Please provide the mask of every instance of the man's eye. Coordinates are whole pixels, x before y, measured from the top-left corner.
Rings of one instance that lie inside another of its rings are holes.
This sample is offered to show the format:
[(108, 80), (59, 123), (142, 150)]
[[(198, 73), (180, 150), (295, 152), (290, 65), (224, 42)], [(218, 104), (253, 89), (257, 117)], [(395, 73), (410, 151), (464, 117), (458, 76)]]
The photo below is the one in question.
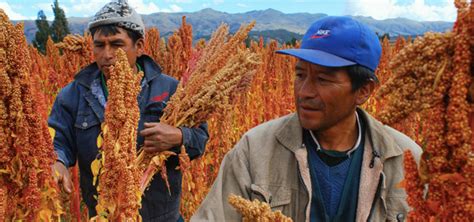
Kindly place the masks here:
[(318, 77), (318, 81), (325, 84), (328, 84), (333, 82), (331, 79)]

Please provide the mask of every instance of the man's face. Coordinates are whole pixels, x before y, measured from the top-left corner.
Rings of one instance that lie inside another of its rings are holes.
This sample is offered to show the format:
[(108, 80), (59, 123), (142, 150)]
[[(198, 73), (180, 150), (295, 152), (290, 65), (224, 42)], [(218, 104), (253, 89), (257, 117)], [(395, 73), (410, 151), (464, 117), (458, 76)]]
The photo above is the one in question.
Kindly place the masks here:
[(105, 36), (99, 30), (94, 34), (93, 39), (93, 53), (96, 61), (100, 70), (105, 74), (106, 78), (108, 78), (111, 65), (114, 65), (116, 60), (116, 50), (120, 48), (125, 51), (129, 62), (132, 69), (134, 69), (136, 63), (137, 57), (141, 56), (141, 52), (143, 45), (143, 39), (139, 39), (137, 42), (133, 43), (133, 40), (130, 38), (125, 30), (121, 28), (116, 28), (120, 31), (118, 34)]
[(303, 128), (318, 131), (325, 130), (330, 128), (351, 115), (354, 115), (355, 109), (359, 102), (358, 97), (358, 91), (353, 92), (351, 86), (351, 81), (345, 69), (324, 67), (300, 60), (296, 65), (296, 75), (294, 85), (294, 91), (297, 111), (299, 119)]

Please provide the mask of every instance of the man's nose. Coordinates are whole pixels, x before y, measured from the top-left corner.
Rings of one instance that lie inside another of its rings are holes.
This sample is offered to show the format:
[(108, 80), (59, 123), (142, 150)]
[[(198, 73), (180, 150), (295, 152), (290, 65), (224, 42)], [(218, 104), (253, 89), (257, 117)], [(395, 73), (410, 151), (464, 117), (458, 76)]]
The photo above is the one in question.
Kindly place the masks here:
[(105, 47), (104, 57), (108, 60), (113, 60), (115, 56), (115, 50), (111, 47), (107, 47), (109, 46)]
[(316, 82), (312, 81), (309, 78), (307, 79), (301, 83), (301, 85), (298, 91), (299, 97), (302, 98), (310, 98), (317, 97), (318, 95), (318, 90), (317, 86), (318, 84)]

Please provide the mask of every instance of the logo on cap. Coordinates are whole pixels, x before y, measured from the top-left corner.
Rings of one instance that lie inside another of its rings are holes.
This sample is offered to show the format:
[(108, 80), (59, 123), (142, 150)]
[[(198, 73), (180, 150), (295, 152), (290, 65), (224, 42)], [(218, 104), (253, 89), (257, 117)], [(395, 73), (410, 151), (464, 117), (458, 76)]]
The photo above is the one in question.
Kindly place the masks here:
[(319, 30), (309, 38), (314, 39), (315, 39), (327, 37), (330, 35), (330, 30), (320, 29)]

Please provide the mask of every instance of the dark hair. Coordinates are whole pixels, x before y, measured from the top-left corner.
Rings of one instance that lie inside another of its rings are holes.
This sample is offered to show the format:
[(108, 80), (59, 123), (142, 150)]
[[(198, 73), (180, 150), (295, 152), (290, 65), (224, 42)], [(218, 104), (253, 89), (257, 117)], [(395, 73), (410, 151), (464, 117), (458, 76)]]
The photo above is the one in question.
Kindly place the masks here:
[(346, 67), (347, 72), (351, 81), (352, 86), (352, 90), (355, 91), (357, 90), (368, 83), (372, 80), (378, 83), (378, 79), (375, 76), (374, 72), (367, 68), (363, 66), (359, 65), (354, 65)]
[(106, 25), (103, 25), (92, 28), (90, 30), (92, 37), (98, 31), (102, 34), (106, 36), (113, 35), (120, 33), (119, 28), (118, 30), (119, 27), (125, 30), (127, 34), (132, 40), (133, 43), (135, 43), (141, 38), (142, 38), (141, 34), (132, 30), (118, 26), (115, 24), (110, 24)]

